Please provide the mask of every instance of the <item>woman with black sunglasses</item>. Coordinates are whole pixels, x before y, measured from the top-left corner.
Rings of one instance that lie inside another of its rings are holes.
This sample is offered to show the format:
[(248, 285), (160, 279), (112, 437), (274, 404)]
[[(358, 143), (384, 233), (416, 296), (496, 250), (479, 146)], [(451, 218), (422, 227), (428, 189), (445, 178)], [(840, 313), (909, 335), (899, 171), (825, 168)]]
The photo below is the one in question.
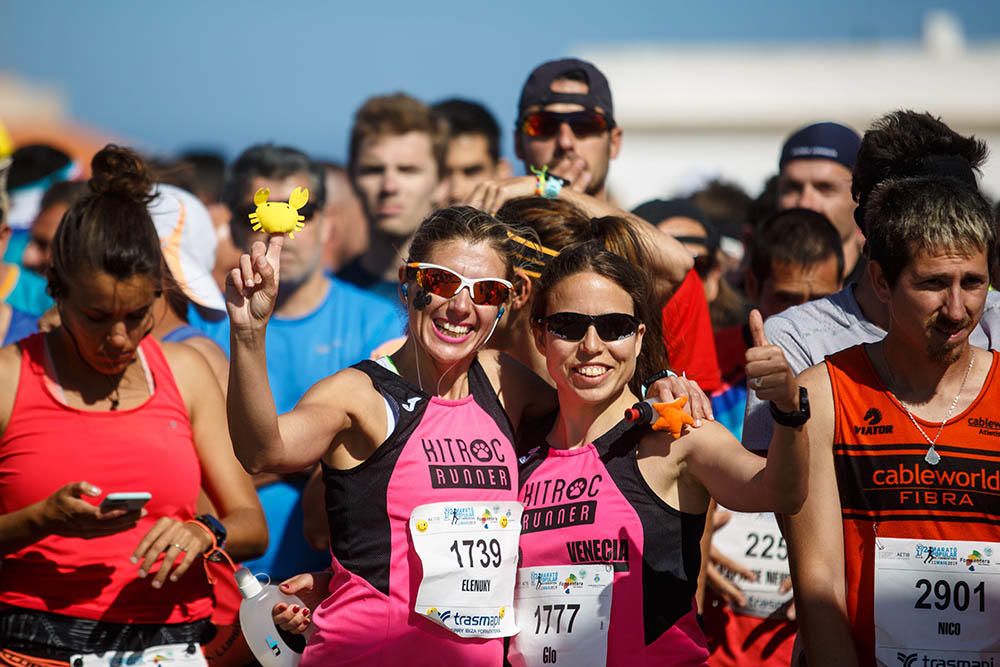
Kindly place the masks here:
[[(267, 248), (260, 242), (229, 276), (227, 303), (232, 329), (229, 419), (237, 454), (249, 471), (292, 472), (322, 461), (333, 560), (329, 596), (313, 611), (313, 632), (302, 657), (303, 664), (501, 665), (504, 638), (514, 632), (512, 607), (520, 513), (512, 427), (525, 415), (555, 409), (551, 389), (525, 369), (479, 364), (476, 353), (488, 341), (509, 303), (513, 274), (507, 227), (483, 212), (464, 206), (438, 210), (420, 226), (410, 246), (409, 261), (400, 268), (400, 295), (408, 310), (408, 339), (392, 356), (359, 363), (315, 384), (291, 412), (278, 416), (268, 390), (263, 341), (277, 288), (283, 237), (273, 236)], [(309, 611), (291, 608), (276, 619), (286, 628), (302, 629)]]
[(804, 499), (808, 450), (794, 445), (792, 432), (808, 418), (808, 407), (779, 348), (767, 345), (758, 313), (751, 320), (757, 346), (749, 351), (747, 373), (760, 396), (773, 402), (777, 428), (768, 461), (748, 452), (724, 428), (712, 422), (677, 434), (652, 430), (621, 418), (639, 399), (642, 373), (663, 367), (661, 344), (647, 329), (657, 319), (646, 276), (635, 265), (591, 242), (564, 250), (546, 266), (533, 306), (534, 337), (559, 394), (559, 415), (550, 433), (521, 459), (519, 498), (523, 505), (516, 611), (520, 633), (512, 639), (508, 657), (514, 666), (563, 663), (576, 665), (704, 665), (708, 656), (693, 604), (699, 568), (699, 543), (710, 498), (751, 511), (796, 512)]

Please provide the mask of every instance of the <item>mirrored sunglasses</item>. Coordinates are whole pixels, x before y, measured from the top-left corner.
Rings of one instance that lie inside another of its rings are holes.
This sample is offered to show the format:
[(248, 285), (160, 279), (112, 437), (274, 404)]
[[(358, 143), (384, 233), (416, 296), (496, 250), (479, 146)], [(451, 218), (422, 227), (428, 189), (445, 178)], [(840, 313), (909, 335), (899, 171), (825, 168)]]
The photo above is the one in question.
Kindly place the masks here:
[(547, 111), (535, 111), (524, 116), (520, 124), (521, 131), (525, 136), (538, 139), (548, 139), (554, 137), (558, 132), (561, 124), (567, 123), (577, 137), (587, 137), (600, 134), (613, 127), (613, 123), (605, 116), (595, 110), (584, 110), (575, 112), (563, 113)]
[(473, 303), (480, 305), (498, 306), (504, 304), (510, 296), (512, 285), (509, 281), (498, 278), (468, 278), (448, 268), (430, 263), (411, 262), (406, 264), (408, 271), (417, 284), (429, 293), (448, 299), (452, 298), (464, 288), (468, 288)]

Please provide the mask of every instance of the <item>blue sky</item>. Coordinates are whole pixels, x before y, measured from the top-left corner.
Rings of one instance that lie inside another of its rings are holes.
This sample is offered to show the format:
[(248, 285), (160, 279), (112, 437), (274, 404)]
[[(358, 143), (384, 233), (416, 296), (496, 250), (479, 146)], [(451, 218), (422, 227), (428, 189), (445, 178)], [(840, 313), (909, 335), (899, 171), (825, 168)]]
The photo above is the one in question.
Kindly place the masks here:
[(405, 2), (400, 0), (348, 4), (310, 0), (275, 2), (132, 1), (0, 0), (0, 69), (64, 91), (72, 117), (163, 153), (191, 146), (217, 147), (231, 155), (255, 141), (270, 140), (297, 145), (317, 155), (343, 158), (352, 111), (370, 94), (403, 89), (429, 101), (456, 95), (482, 100), (494, 110), (505, 129), (511, 126), (518, 89), (532, 67), (543, 60), (573, 53), (581, 45), (668, 43), (831, 43), (912, 41), (919, 38), (922, 18), (927, 9), (947, 8), (961, 20), (970, 41), (1000, 39), (1000, 2), (964, 1), (955, 2), (846, 0), (831, 2), (768, 0), (758, 2), (578, 0)]

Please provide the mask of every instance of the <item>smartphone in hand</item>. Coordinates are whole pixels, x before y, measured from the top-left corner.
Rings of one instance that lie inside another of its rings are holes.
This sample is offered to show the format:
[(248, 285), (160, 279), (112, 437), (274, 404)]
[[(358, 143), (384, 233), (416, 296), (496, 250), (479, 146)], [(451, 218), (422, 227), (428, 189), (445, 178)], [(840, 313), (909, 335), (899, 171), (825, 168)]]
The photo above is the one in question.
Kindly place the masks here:
[(139, 512), (143, 507), (151, 498), (151, 494), (147, 492), (120, 492), (118, 493), (110, 493), (103, 499), (100, 505), (101, 512), (105, 513), (120, 509), (129, 512)]

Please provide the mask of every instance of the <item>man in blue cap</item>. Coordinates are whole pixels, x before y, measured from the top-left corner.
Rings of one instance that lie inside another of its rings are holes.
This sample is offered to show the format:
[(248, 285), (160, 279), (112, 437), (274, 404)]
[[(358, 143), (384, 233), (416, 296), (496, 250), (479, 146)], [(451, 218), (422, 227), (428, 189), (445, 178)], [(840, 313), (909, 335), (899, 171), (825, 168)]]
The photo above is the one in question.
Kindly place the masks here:
[(833, 224), (840, 235), (843, 246), (845, 262), (845, 284), (857, 282), (863, 273), (865, 264), (861, 256), (863, 238), (854, 220), (855, 203), (851, 192), (852, 172), (856, 162), (861, 138), (853, 129), (834, 122), (820, 122), (802, 128), (792, 134), (783, 145), (779, 162), (778, 205), (780, 209), (805, 208), (824, 214)]

